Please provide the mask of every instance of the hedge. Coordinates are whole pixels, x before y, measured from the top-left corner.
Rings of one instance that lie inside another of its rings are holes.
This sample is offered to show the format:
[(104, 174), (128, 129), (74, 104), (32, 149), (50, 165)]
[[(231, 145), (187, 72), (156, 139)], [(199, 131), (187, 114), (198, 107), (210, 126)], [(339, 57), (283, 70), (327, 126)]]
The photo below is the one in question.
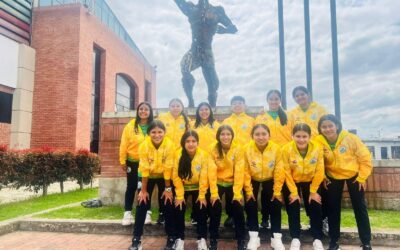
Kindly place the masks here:
[(64, 192), (63, 183), (67, 180), (76, 180), (82, 190), (84, 184), (89, 184), (92, 180), (95, 174), (99, 172), (100, 166), (100, 162), (99, 158), (96, 154), (92, 153), (85, 149), (81, 149), (75, 152), (57, 150), (47, 147), (20, 151), (8, 150), (6, 146), (0, 144), (0, 189), (7, 185), (18, 189), (24, 187), (28, 190), (37, 192), (42, 189), (43, 195), (47, 195), (47, 189), (50, 184), (56, 183), (60, 183), (61, 192)]

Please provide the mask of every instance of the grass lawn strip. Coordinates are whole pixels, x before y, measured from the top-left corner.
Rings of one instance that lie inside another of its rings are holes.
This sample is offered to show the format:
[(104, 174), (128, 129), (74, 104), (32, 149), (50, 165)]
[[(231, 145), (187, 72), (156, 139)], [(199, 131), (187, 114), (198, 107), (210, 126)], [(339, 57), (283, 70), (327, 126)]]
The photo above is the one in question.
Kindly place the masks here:
[(68, 205), (79, 202), (98, 197), (98, 188), (88, 188), (90, 189), (79, 190), (67, 192), (63, 194), (51, 194), (43, 197), (39, 197), (23, 201), (3, 204), (0, 205), (0, 221), (2, 221), (36, 213), (42, 211), (50, 209), (57, 208), (61, 206)]
[[(84, 208), (80, 206), (62, 209), (59, 209), (51, 212), (42, 214), (35, 216), (37, 218), (60, 219), (76, 219), (85, 220), (89, 219), (102, 220), (122, 220), (123, 208), (115, 206), (110, 206), (98, 208)], [(369, 215), (372, 229), (400, 229), (400, 211), (378, 210), (369, 210)], [(346, 228), (356, 228), (356, 224), (353, 210), (349, 209), (343, 209), (341, 219), (341, 227)], [(309, 220), (305, 214), (304, 209), (301, 213), (301, 221), (302, 225), (309, 226)], [(282, 214), (282, 225), (288, 226), (287, 225), (288, 218), (286, 213), (283, 209)], [(152, 209), (152, 218), (154, 223), (158, 217), (158, 209)], [(191, 210), (187, 208), (186, 215), (186, 221), (190, 221), (190, 216)], [(223, 223), (226, 218), (226, 214), (222, 213), (221, 223)], [(261, 220), (261, 214), (259, 214), (259, 220)]]

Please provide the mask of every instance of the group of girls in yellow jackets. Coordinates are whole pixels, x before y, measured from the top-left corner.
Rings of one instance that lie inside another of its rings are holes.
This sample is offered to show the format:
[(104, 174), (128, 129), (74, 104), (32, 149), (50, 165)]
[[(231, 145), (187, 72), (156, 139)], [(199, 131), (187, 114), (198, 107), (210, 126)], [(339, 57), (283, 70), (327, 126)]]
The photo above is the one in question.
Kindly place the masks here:
[[(288, 216), (291, 240), (290, 250), (300, 249), (300, 210), (301, 198), (310, 221), (313, 249), (320, 250), (324, 249), (322, 242), (323, 218), (328, 218), (330, 243), (328, 250), (339, 250), (341, 200), (345, 181), (349, 191), (363, 249), (371, 249), (371, 233), (364, 192), (366, 187), (365, 183), (372, 170), (371, 156), (368, 150), (358, 137), (343, 130), (340, 122), (335, 116), (327, 114), (324, 108), (312, 101), (306, 88), (299, 86), (293, 90), (293, 97), (299, 106), (287, 113), (281, 108), (281, 96), (279, 91), (273, 90), (267, 93), (268, 109), (254, 119), (245, 113), (245, 99), (237, 95), (231, 99), (231, 105), (233, 113), (220, 124), (214, 118), (212, 109), (208, 103), (201, 103), (197, 108), (195, 121), (191, 122), (183, 112), (184, 107), (180, 99), (172, 99), (169, 105), (170, 111), (153, 120), (150, 103), (141, 103), (138, 107), (136, 119), (127, 124), (124, 130), (121, 142), (120, 155), (121, 164), (132, 168), (128, 173), (127, 196), (131, 194), (129, 177), (131, 173), (140, 173), (141, 178), (131, 250), (142, 250), (141, 239), (146, 212), (150, 207), (151, 194), (156, 184), (160, 194), (159, 200), (165, 220), (165, 230), (168, 237), (165, 249), (184, 249), (186, 200), (191, 197), (194, 217), (197, 222), (197, 245), (199, 250), (217, 249), (222, 209), (221, 197), (225, 196), (225, 207), (228, 217), (234, 225), (237, 249), (257, 250), (260, 245), (258, 217), (258, 200), (260, 196), (263, 223), (271, 222), (271, 248), (281, 250), (286, 248), (282, 243), (281, 224), (281, 208), (285, 205)], [(125, 213), (130, 212), (132, 200), (125, 198)], [(143, 107), (147, 107), (148, 111), (143, 113)], [(249, 233), (247, 237), (246, 225)]]

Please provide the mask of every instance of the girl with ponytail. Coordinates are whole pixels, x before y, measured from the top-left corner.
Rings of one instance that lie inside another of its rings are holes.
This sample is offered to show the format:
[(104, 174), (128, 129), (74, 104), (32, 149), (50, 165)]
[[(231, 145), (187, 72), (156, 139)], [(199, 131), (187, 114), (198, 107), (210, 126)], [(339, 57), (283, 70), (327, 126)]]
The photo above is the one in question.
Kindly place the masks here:
[(288, 124), (289, 124), (288, 117), (285, 111), (281, 106), (281, 93), (277, 90), (270, 90), (267, 94), (266, 98), (268, 105), (268, 111), (264, 113), (257, 116), (256, 120), (256, 124), (263, 124), (267, 125), (270, 129), (270, 139), (281, 146), (291, 141), (291, 137), (290, 130)]

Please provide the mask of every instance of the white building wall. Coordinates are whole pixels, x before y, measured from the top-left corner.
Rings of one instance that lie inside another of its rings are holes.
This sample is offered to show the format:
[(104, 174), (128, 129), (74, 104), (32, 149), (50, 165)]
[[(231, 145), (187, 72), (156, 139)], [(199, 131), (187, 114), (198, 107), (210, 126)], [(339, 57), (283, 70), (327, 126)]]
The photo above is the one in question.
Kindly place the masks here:
[(17, 85), (18, 69), (19, 44), (16, 42), (0, 34), (0, 84), (10, 87), (15, 89)]

